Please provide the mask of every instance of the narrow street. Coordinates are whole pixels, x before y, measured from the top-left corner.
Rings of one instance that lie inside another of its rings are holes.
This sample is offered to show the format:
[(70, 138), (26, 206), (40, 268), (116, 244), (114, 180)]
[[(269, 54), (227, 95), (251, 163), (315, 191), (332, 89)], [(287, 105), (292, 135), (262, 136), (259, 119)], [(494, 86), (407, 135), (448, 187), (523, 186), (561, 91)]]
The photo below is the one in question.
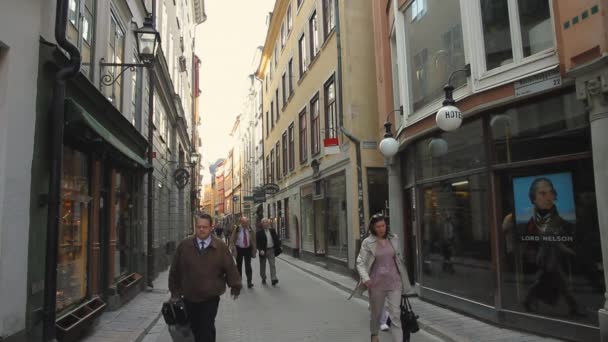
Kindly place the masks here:
[[(277, 258), (277, 271), (280, 282), (276, 287), (261, 284), (259, 276), (259, 264), (257, 258), (252, 261), (255, 285), (253, 289), (244, 289), (236, 301), (232, 300), (227, 294), (222, 297), (216, 323), (218, 342), (255, 341), (273, 342), (326, 341), (369, 341), (367, 302), (359, 299), (347, 300), (348, 294), (282, 261)], [(143, 341), (148, 342), (172, 342), (171, 338), (162, 317)], [(411, 340), (415, 342), (434, 341), (441, 341), (422, 330)], [(381, 341), (391, 341), (391, 336), (387, 333), (381, 333)]]

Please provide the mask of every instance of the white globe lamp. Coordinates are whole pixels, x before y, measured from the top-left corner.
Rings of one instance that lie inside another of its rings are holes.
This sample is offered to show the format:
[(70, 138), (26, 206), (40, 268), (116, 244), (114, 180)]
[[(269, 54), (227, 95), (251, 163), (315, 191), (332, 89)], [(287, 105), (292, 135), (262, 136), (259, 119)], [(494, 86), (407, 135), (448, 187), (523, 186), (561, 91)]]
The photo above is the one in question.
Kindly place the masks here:
[(462, 112), (456, 107), (452, 105), (448, 105), (440, 108), (436, 115), (436, 122), (438, 127), (444, 131), (453, 131), (457, 129), (461, 126), (462, 122)]
[(391, 123), (387, 120), (384, 125), (385, 129), (384, 139), (380, 142), (379, 147), (380, 151), (385, 158), (390, 158), (397, 154), (399, 147), (399, 143), (393, 136), (391, 132)]

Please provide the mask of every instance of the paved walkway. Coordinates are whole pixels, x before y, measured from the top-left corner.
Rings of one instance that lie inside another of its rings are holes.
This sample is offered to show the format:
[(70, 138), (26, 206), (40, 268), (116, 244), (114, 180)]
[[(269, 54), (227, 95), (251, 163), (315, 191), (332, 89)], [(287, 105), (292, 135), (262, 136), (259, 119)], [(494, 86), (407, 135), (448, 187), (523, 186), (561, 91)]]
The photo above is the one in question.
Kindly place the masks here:
[[(419, 322), (422, 329), (446, 341), (455, 342), (475, 341), (512, 342), (557, 342), (561, 340), (542, 337), (527, 333), (498, 327), (429, 303), (416, 298), (412, 298), (412, 305), (415, 311), (420, 317)], [(319, 266), (282, 254), (279, 258), (287, 263), (321, 279), (349, 293), (356, 284), (355, 280), (350, 277), (333, 272)]]
[[(347, 301), (347, 293), (283, 261), (277, 261), (277, 271), (280, 282), (276, 287), (260, 284), (258, 259), (254, 259), (252, 263), (254, 274), (254, 289), (243, 289), (240, 297), (235, 301), (225, 294), (221, 299), (216, 323), (217, 333), (217, 342), (312, 342), (369, 341), (369, 314), (366, 301), (359, 299)], [(145, 338), (142, 342), (171, 342), (171, 338), (162, 318)], [(413, 337), (412, 342), (441, 342), (441, 340), (425, 332), (420, 332)], [(385, 342), (392, 341), (391, 335), (382, 332), (381, 341)]]
[(142, 292), (129, 302), (116, 311), (107, 312), (103, 313), (99, 320), (98, 324), (93, 327), (87, 336), (82, 339), (83, 342), (139, 342), (158, 320), (162, 303), (169, 298), (168, 283), (168, 271), (160, 273), (153, 283), (154, 287), (152, 290)]

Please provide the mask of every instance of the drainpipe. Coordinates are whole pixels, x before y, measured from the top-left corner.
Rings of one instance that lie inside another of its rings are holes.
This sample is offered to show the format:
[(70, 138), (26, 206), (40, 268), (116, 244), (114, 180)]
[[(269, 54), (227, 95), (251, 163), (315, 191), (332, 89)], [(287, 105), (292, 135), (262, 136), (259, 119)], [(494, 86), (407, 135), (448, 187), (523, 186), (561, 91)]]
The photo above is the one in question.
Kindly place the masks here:
[(343, 125), (344, 121), (343, 114), (344, 110), (343, 101), (343, 90), (342, 71), (343, 73), (341, 46), (341, 34), (339, 8), (339, 1), (335, 1), (336, 25), (337, 55), (337, 80), (339, 92), (337, 92), (338, 98), (338, 102), (339, 124), (341, 132), (350, 140), (355, 144), (356, 153), (357, 183), (358, 210), (359, 236), (357, 243), (355, 254), (358, 254), (359, 246), (365, 235), (365, 221), (363, 195), (362, 172), (361, 151), (360, 140), (349, 133)]
[(61, 184), (64, 129), (64, 117), (66, 86), (66, 80), (75, 77), (80, 70), (81, 58), (79, 50), (66, 40), (66, 32), (68, 0), (56, 0), (55, 38), (59, 46), (68, 52), (70, 59), (68, 64), (57, 71), (50, 110), (50, 149), (51, 157), (47, 224), (45, 274), (44, 308), (43, 337), (44, 341), (56, 341), (56, 307), (58, 244), (58, 230), (60, 218)]
[[(147, 215), (148, 219), (147, 232), (147, 286), (153, 287), (154, 264), (155, 262), (153, 245), (154, 233), (154, 222), (153, 209), (154, 201), (153, 197), (154, 185), (153, 179), (154, 171), (153, 157), (154, 143), (154, 131), (153, 127), (154, 109), (154, 88), (153, 69), (151, 66), (148, 70), (149, 92), (148, 107), (149, 113), (148, 120), (148, 139), (149, 145), (148, 158), (148, 162), (151, 167), (148, 173), (147, 202)], [(152, 0), (152, 5), (151, 12), (153, 29), (156, 29), (156, 0)]]

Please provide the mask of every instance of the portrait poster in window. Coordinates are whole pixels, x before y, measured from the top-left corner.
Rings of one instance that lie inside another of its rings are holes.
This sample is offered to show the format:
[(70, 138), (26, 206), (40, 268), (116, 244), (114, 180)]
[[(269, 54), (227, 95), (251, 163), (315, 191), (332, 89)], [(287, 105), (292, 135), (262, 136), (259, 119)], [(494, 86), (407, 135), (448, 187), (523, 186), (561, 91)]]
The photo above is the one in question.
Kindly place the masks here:
[(513, 187), (515, 210), (515, 220), (521, 242), (574, 242), (573, 231), (576, 224), (576, 218), (572, 178), (570, 171), (561, 173), (543, 174), (534, 176), (518, 177), (513, 179)]

